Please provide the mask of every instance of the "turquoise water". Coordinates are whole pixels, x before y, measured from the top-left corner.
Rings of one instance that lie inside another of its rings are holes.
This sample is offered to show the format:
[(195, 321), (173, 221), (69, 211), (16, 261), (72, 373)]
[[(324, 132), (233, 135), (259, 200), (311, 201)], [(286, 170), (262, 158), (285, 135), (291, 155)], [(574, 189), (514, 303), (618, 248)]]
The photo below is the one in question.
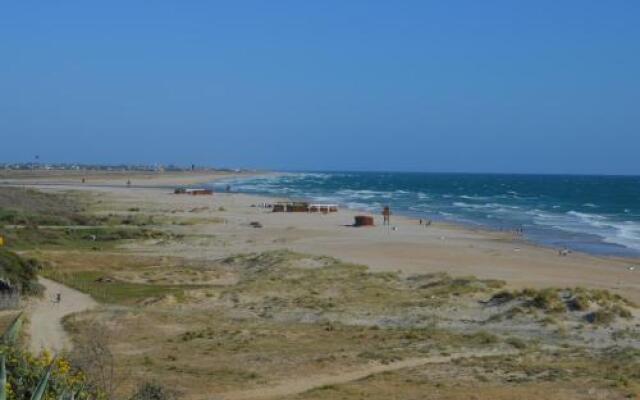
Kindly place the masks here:
[(523, 229), (526, 238), (541, 244), (598, 254), (640, 257), (640, 176), (577, 176), (543, 175), (396, 173), (368, 172), (320, 172), (316, 173), (291, 173), (278, 176), (231, 180), (215, 186), (231, 185), (234, 191), (340, 203), (345, 206), (378, 213), (384, 205), (389, 205), (395, 213), (422, 218), (455, 222), (495, 229)]

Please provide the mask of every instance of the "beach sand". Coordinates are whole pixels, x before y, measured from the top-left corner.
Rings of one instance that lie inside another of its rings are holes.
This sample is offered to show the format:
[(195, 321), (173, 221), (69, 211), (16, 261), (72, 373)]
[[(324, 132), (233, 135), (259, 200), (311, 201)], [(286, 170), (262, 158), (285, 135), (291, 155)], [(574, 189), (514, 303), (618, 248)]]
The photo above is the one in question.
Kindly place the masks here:
[[(508, 233), (490, 231), (437, 222), (428, 227), (419, 224), (417, 220), (398, 216), (392, 216), (391, 227), (382, 226), (382, 215), (375, 215), (377, 225), (373, 227), (355, 228), (351, 226), (358, 211), (346, 209), (328, 215), (301, 213), (274, 213), (269, 209), (251, 206), (278, 201), (278, 199), (240, 194), (216, 193), (212, 196), (174, 195), (171, 190), (156, 187), (209, 182), (238, 174), (205, 173), (141, 174), (134, 179), (135, 188), (127, 188), (121, 183), (128, 174), (115, 173), (91, 177), (92, 185), (80, 184), (75, 175), (70, 177), (66, 174), (43, 175), (26, 179), (9, 179), (5, 176), (4, 181), (28, 183), (43, 190), (86, 190), (108, 199), (134, 207), (139, 206), (160, 210), (167, 215), (185, 215), (200, 219), (201, 223), (176, 228), (189, 234), (215, 235), (217, 242), (225, 244), (205, 246), (187, 241), (153, 249), (139, 247), (139, 252), (172, 255), (200, 259), (216, 259), (233, 254), (284, 248), (310, 254), (332, 256), (343, 260), (366, 265), (375, 271), (400, 271), (405, 274), (436, 272), (446, 272), (452, 275), (505, 280), (513, 288), (573, 287), (580, 286), (610, 290), (640, 303), (640, 268), (630, 269), (630, 265), (640, 265), (640, 260), (593, 256), (581, 253), (560, 257), (557, 250), (534, 245)], [(254, 229), (248, 224), (254, 221), (260, 222), (264, 228)], [(218, 223), (222, 217), (226, 223)]]
[[(192, 185), (224, 178), (240, 177), (248, 174), (255, 175), (256, 173), (196, 170), (192, 171), (173, 171), (165, 172), (143, 171), (113, 171), (79, 170), (0, 170), (0, 184), (52, 185), (81, 185), (78, 187), (107, 186), (127, 186), (128, 180), (133, 187), (154, 187), (169, 186)], [(83, 184), (82, 179), (86, 180)]]

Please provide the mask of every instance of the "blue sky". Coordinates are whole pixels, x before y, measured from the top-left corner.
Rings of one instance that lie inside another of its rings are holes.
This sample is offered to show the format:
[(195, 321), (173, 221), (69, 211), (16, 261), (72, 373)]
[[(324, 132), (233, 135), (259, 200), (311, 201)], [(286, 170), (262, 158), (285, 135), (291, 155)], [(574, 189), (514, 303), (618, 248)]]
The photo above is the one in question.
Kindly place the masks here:
[(301, 170), (378, 170), (640, 174), (640, 2), (635, 0), (589, 1), (293, 1), (33, 1), (3, 2), (0, 17), (0, 161), (29, 161), (38, 153), (44, 162), (171, 163)]

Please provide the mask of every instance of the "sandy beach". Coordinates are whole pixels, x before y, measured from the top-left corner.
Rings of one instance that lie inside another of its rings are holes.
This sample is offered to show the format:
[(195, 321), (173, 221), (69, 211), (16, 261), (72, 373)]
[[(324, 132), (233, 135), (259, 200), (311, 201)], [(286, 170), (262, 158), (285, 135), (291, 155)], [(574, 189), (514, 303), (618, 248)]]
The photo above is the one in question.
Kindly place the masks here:
[[(391, 227), (382, 226), (382, 216), (375, 215), (377, 226), (367, 228), (352, 228), (354, 216), (362, 213), (355, 210), (345, 209), (326, 215), (318, 213), (274, 213), (269, 209), (258, 207), (263, 203), (273, 203), (282, 199), (240, 194), (216, 193), (212, 196), (196, 196), (174, 195), (171, 190), (148, 186), (174, 186), (210, 182), (239, 175), (220, 173), (185, 173), (179, 174), (141, 175), (134, 180), (135, 189), (122, 186), (123, 174), (92, 177), (90, 186), (77, 183), (77, 177), (60, 176), (31, 178), (27, 180), (7, 180), (11, 183), (23, 182), (45, 191), (76, 190), (92, 192), (131, 206), (151, 207), (169, 214), (186, 213), (199, 208), (195, 216), (204, 220), (224, 215), (225, 224), (202, 223), (182, 229), (195, 233), (214, 234), (228, 242), (223, 249), (196, 245), (186, 242), (152, 250), (156, 253), (170, 254), (199, 259), (216, 259), (233, 253), (284, 248), (312, 254), (332, 256), (347, 261), (366, 265), (375, 271), (400, 271), (406, 274), (446, 272), (456, 276), (472, 275), (480, 278), (505, 280), (513, 288), (534, 287), (571, 287), (580, 286), (612, 290), (640, 303), (640, 266), (640, 260), (594, 256), (581, 253), (559, 256), (557, 250), (543, 247), (527, 242), (510, 233), (496, 232), (437, 222), (428, 227), (419, 224), (417, 220), (393, 215)], [(251, 221), (259, 221), (264, 228), (256, 229), (248, 226)], [(224, 214), (217, 211), (220, 207), (225, 209)]]
[(210, 182), (217, 179), (239, 177), (259, 174), (254, 172), (202, 171), (204, 170), (166, 172), (154, 171), (120, 171), (76, 170), (16, 170), (10, 171), (0, 170), (0, 184), (38, 185), (69, 185), (80, 189), (88, 187), (106, 187), (113, 186), (120, 187), (127, 186), (128, 181), (131, 187), (156, 187), (189, 185)]

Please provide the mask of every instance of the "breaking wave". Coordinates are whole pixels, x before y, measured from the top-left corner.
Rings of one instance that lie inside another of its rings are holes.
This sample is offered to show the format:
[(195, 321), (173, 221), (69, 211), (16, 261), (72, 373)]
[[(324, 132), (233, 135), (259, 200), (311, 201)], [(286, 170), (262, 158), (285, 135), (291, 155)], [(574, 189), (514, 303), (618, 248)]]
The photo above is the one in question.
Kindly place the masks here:
[[(640, 178), (525, 176), (442, 174), (366, 173), (321, 173), (288, 173), (250, 178), (232, 179), (214, 184), (214, 186), (231, 185), (235, 191), (325, 202), (339, 203), (344, 206), (377, 213), (384, 205), (390, 205), (396, 212), (414, 216), (477, 224), (497, 229), (523, 228), (530, 238), (547, 244), (573, 246), (585, 251), (617, 253), (620, 249), (627, 249), (640, 256), (640, 212), (637, 199), (640, 199)], [(589, 247), (595, 242), (601, 243), (597, 248)]]

